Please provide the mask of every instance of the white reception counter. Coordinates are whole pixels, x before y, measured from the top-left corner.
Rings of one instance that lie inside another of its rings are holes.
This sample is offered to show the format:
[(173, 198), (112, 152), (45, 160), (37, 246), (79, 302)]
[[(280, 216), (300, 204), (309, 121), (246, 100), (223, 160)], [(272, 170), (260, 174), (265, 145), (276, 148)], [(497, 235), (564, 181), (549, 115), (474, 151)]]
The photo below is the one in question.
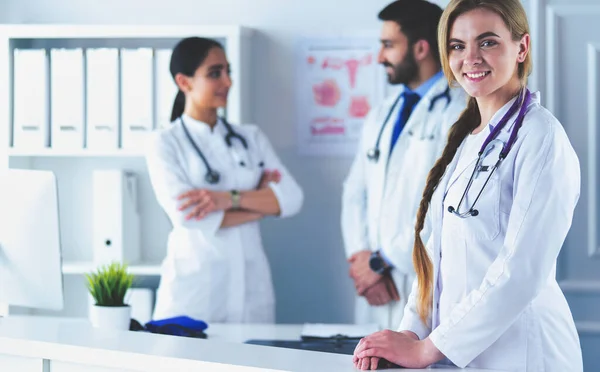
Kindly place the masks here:
[[(77, 320), (61, 318), (14, 316), (0, 319), (0, 372), (78, 372), (189, 371), (353, 371), (352, 356), (242, 344), (249, 339), (298, 339), (302, 325), (230, 325), (212, 324), (207, 331), (209, 339), (205, 340), (152, 334), (139, 332), (124, 332), (95, 329), (84, 319)], [(470, 368), (471, 372), (483, 371)], [(408, 372), (413, 370), (401, 369)]]

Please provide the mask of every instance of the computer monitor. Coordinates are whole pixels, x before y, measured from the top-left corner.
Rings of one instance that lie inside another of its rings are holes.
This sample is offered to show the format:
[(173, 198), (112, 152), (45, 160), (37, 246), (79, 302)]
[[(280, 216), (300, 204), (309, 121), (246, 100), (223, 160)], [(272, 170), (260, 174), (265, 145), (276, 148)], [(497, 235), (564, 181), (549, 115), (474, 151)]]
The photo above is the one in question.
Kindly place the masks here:
[(64, 302), (63, 297), (63, 283), (61, 263), (61, 249), (57, 185), (56, 178), (53, 172), (37, 170), (5, 169), (0, 171), (0, 304), (51, 310), (62, 310)]

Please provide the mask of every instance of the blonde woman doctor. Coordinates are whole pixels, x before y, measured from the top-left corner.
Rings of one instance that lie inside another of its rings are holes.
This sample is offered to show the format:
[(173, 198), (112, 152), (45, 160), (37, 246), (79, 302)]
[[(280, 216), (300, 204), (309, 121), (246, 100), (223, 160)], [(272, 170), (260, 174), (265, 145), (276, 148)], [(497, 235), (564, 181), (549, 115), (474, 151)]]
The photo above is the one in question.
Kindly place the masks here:
[[(417, 277), (398, 332), (391, 331), (376, 333), (361, 340), (355, 351), (355, 364), (363, 369), (376, 367), (381, 358), (406, 367), (421, 368), (434, 363), (511, 372), (582, 372), (583, 368), (579, 339), (568, 304), (556, 280), (556, 260), (572, 223), (573, 213), (580, 196), (580, 167), (578, 158), (560, 122), (540, 104), (540, 93), (532, 93), (526, 88), (527, 76), (531, 70), (530, 37), (526, 14), (519, 0), (452, 0), (445, 10), (440, 23), (439, 42), (444, 70), (448, 79), (457, 81), (471, 97), (466, 109), (450, 131), (446, 147), (429, 174), (420, 205), (415, 230), (414, 260)], [(419, 235), (427, 216), (434, 229), (426, 249)]]
[(275, 300), (269, 265), (262, 246), (259, 220), (267, 216), (289, 217), (298, 213), (303, 203), (303, 191), (278, 158), (266, 136), (254, 125), (231, 126), (225, 119), (217, 117), (217, 109), (226, 106), (228, 90), (232, 84), (229, 73), (229, 65), (222, 46), (214, 40), (192, 37), (180, 41), (173, 50), (170, 65), (170, 71), (179, 89), (172, 113), (172, 125), (155, 133), (148, 145), (147, 164), (151, 181), (157, 200), (168, 216), (173, 227), (168, 239), (168, 251), (163, 263), (153, 319), (161, 319), (183, 315), (209, 322), (254, 323), (274, 323)]

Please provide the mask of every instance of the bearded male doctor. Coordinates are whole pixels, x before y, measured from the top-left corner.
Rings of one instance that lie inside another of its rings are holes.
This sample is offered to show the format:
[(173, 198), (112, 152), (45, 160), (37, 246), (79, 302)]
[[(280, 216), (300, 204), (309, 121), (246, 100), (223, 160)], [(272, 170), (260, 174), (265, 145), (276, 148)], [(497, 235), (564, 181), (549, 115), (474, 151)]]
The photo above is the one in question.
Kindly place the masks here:
[[(379, 106), (374, 108), (366, 118), (357, 153), (343, 187), (341, 225), (345, 249), (357, 295), (355, 318), (356, 323), (377, 323), (381, 329), (396, 329), (399, 325), (415, 274), (412, 261), (412, 252), (416, 214), (428, 173), (444, 147), (448, 131), (466, 105), (466, 97), (463, 91), (449, 86), (441, 71), (437, 41), (437, 29), (442, 10), (439, 6), (424, 0), (397, 0), (385, 7), (378, 16), (382, 23), (378, 62), (385, 67), (389, 83), (400, 87)], [(421, 235), (426, 240), (429, 232), (426, 228)]]

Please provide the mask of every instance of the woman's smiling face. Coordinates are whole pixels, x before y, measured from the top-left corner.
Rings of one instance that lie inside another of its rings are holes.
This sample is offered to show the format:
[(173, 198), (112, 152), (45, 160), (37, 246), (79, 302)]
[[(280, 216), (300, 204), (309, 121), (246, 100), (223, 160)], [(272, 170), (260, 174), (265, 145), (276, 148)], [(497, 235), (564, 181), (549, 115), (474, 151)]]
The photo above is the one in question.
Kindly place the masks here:
[(519, 40), (515, 41), (503, 20), (496, 12), (483, 8), (479, 8), (467, 12), (457, 17), (451, 27), (448, 44), (448, 58), (450, 67), (456, 80), (470, 96), (478, 98), (486, 97), (495, 93), (505, 87), (512, 87), (516, 81), (518, 85), (518, 64), (524, 61), (528, 50), (529, 35), (525, 35)]

